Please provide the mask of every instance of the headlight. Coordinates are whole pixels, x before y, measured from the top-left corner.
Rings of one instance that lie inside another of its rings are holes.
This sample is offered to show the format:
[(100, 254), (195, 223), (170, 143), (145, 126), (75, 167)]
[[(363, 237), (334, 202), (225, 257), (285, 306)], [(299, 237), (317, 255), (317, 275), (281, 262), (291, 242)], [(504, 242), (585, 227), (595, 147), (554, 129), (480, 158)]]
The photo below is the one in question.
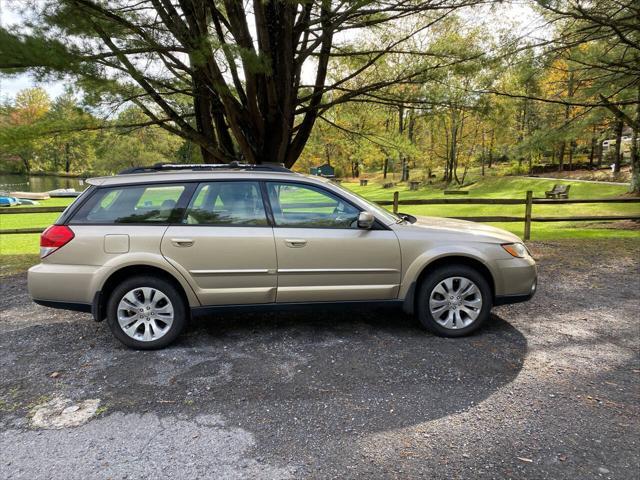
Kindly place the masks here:
[(508, 244), (501, 244), (502, 248), (508, 252), (508, 253), (514, 257), (520, 258), (524, 258), (528, 255), (528, 251), (523, 243), (510, 243)]

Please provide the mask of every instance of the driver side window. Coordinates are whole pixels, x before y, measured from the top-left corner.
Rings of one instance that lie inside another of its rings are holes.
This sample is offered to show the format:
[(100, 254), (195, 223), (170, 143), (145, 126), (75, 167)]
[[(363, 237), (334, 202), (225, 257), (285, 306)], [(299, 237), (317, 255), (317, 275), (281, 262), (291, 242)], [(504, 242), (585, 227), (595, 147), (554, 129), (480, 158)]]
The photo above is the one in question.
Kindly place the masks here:
[(350, 204), (324, 190), (308, 185), (290, 183), (268, 182), (267, 187), (269, 198), (277, 227), (318, 228), (340, 228), (344, 229), (357, 228), (357, 222), (359, 210)]

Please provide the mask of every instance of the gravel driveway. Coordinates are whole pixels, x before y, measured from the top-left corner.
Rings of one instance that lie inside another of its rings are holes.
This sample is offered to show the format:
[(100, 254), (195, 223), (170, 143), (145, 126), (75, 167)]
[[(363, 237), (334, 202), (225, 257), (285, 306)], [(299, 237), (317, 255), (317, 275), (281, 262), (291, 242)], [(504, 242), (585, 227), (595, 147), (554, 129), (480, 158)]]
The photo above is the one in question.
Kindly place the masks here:
[[(531, 244), (540, 266), (540, 290), (530, 303), (496, 308), (491, 323), (474, 337), (444, 340), (421, 331), (413, 319), (395, 310), (378, 309), (230, 315), (196, 320), (175, 345), (162, 351), (139, 352), (126, 349), (113, 339), (105, 323), (94, 323), (89, 316), (39, 307), (28, 301), (24, 275), (3, 278), (0, 290), (0, 479), (228, 478), (638, 478), (640, 467), (639, 383), (640, 377), (640, 246), (632, 241), (561, 241)], [(80, 426), (50, 429), (48, 416), (75, 419)]]

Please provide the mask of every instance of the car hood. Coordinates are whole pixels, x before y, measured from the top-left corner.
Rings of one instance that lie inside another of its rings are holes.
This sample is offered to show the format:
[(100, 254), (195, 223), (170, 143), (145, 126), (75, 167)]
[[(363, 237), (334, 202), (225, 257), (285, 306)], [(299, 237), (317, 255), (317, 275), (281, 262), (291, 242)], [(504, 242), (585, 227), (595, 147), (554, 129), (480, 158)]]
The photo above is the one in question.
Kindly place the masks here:
[(397, 225), (405, 228), (423, 230), (428, 230), (434, 233), (439, 233), (445, 235), (450, 234), (456, 237), (460, 235), (468, 237), (469, 240), (482, 241), (490, 241), (500, 243), (522, 242), (518, 236), (499, 228), (480, 223), (439, 217), (415, 216), (417, 220), (414, 224), (405, 223)]

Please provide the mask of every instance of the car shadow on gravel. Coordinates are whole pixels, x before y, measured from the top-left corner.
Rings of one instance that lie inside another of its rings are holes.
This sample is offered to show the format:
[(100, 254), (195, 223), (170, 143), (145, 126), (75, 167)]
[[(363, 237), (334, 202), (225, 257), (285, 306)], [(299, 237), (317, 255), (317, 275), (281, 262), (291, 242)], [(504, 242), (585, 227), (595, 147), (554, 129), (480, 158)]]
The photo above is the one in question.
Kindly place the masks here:
[[(410, 426), (470, 408), (513, 381), (522, 368), (527, 349), (525, 337), (509, 323), (496, 316), (475, 335), (458, 339), (443, 339), (424, 332), (412, 318), (396, 310), (381, 308), (332, 311), (317, 310), (260, 314), (231, 314), (195, 319), (175, 344), (161, 351), (133, 351), (119, 344), (111, 335), (105, 323), (96, 324), (88, 317), (68, 323), (44, 324), (7, 332), (0, 340), (1, 389), (12, 392), (13, 414), (20, 414), (33, 399), (60, 395), (77, 400), (99, 398), (107, 411), (194, 415), (213, 412), (265, 439), (278, 435), (278, 445), (286, 445), (310, 431), (320, 434), (363, 433)], [(56, 379), (49, 378), (52, 371), (61, 372)]]
[[(513, 380), (522, 368), (528, 344), (519, 331), (496, 315), (475, 335), (466, 338), (448, 339), (434, 336), (420, 328), (414, 318), (392, 309), (363, 310), (291, 312), (266, 315), (232, 315), (196, 320), (179, 346), (221, 345), (227, 352), (227, 361), (233, 365), (223, 393), (230, 403), (235, 398), (271, 403), (277, 408), (280, 401), (300, 406), (303, 412), (333, 408), (332, 418), (304, 418), (296, 420), (306, 427), (332, 429), (352, 425), (362, 432), (404, 427), (448, 415), (476, 404)], [(176, 382), (188, 384), (198, 374), (190, 370), (176, 376)], [(241, 352), (241, 361), (232, 358)]]

